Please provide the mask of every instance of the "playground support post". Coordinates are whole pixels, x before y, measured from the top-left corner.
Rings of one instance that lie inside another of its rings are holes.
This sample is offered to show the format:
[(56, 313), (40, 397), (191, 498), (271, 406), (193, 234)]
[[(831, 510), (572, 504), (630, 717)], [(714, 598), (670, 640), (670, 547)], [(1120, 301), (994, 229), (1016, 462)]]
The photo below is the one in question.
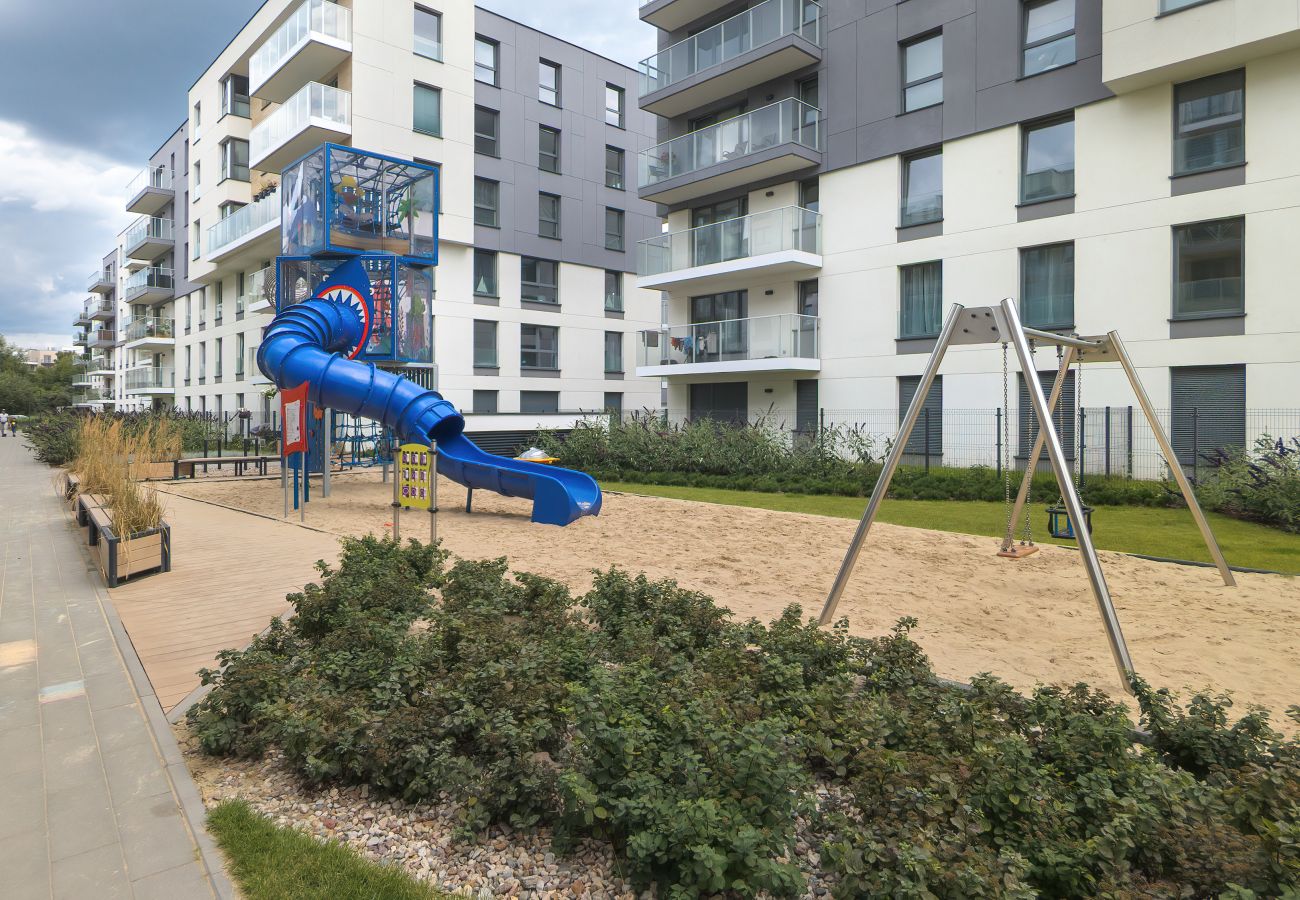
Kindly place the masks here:
[(307, 501), (307, 482), (309, 477), (309, 473), (307, 468), (308, 462), (308, 455), (306, 449), (299, 452), (300, 462), (299, 470), (301, 475), (302, 491), (302, 495), (299, 504), (300, 522), (305, 523), (305, 509)]
[(283, 518), (288, 518), (289, 512), (288, 463), (288, 455), (284, 450), (282, 442), (281, 453), (281, 484), (284, 503), (284, 507)]
[(430, 510), (430, 544), (434, 546), (437, 542), (438, 489), (437, 458), (438, 450), (436, 442), (431, 440), (431, 483)]
[(331, 470), (333, 423), (333, 410), (326, 408), (323, 412), (322, 425), (322, 443), (323, 447), (322, 457), (323, 461), (322, 498), (329, 498), (331, 491)]
[[(394, 465), (393, 480), (393, 497), (392, 501), (393, 519), (393, 540), (400, 545), (400, 524), (401, 508), (399, 490), (399, 480), (396, 467), (399, 451), (395, 445), (392, 451), (392, 458)], [(387, 472), (387, 464), (385, 464), (385, 472)]]

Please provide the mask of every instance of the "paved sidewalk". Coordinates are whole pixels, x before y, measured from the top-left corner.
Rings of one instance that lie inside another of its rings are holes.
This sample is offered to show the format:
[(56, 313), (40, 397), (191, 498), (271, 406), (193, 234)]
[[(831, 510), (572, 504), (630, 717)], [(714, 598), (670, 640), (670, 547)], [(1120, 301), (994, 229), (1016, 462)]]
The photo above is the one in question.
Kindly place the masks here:
[(219, 859), (207, 835), (191, 830), (191, 819), (201, 825), (202, 807), (162, 716), (162, 711), (88, 561), (79, 537), (53, 490), (53, 471), (35, 461), (21, 438), (0, 438), (0, 775), (0, 894), (5, 898), (225, 898), (231, 889), (222, 872), (210, 872), (207, 860)]

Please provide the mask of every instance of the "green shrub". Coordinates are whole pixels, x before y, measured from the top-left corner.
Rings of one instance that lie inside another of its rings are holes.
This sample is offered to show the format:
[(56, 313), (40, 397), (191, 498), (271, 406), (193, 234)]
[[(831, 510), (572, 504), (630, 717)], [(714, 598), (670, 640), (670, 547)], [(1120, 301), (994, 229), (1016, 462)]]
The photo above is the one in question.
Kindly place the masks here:
[(1211, 472), (1197, 487), (1198, 499), (1205, 507), (1228, 515), (1272, 525), (1294, 533), (1300, 533), (1300, 438), (1293, 438), (1290, 444), (1264, 436), (1259, 438), (1253, 450), (1218, 451), (1209, 458)]
[(28, 420), (23, 423), (23, 434), (38, 460), (52, 466), (67, 466), (80, 454), (80, 429), (81, 417), (70, 414), (50, 414)]

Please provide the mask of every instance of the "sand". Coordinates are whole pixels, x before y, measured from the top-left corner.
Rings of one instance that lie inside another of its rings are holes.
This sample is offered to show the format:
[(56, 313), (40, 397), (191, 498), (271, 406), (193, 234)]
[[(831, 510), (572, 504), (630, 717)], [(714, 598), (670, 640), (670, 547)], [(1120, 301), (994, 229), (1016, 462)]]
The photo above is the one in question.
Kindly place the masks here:
[[(464, 489), (443, 479), (438, 532), (448, 550), (465, 558), (509, 557), (513, 568), (557, 578), (579, 593), (590, 586), (592, 569), (616, 566), (706, 592), (739, 616), (770, 620), (794, 602), (809, 616), (818, 614), (857, 523), (851, 520), (607, 492), (601, 515), (561, 528), (530, 523), (531, 502), (477, 491), (472, 515), (464, 514)], [(998, 559), (995, 539), (877, 523), (836, 613), (848, 617), (853, 633), (877, 636), (905, 615), (920, 621), (914, 633), (941, 676), (963, 680), (990, 671), (1022, 690), (1041, 683), (1087, 681), (1118, 696), (1119, 680), (1085, 573), (1076, 551), (1048, 546), (1023, 561)], [(1155, 562), (1103, 551), (1103, 566), (1137, 670), (1151, 683), (1181, 691), (1206, 688), (1230, 692), (1238, 704), (1257, 703), (1271, 708), (1277, 720), (1300, 695), (1300, 580), (1276, 575), (1238, 574), (1238, 587), (1225, 588), (1215, 570)], [(316, 498), (307, 508), (307, 525), (342, 535), (389, 531), (391, 487), (380, 482), (377, 470), (334, 477), (331, 498)], [(161, 489), (279, 518), (283, 503), (278, 480), (247, 479), (167, 484)], [(427, 514), (405, 512), (402, 536), (428, 538)]]

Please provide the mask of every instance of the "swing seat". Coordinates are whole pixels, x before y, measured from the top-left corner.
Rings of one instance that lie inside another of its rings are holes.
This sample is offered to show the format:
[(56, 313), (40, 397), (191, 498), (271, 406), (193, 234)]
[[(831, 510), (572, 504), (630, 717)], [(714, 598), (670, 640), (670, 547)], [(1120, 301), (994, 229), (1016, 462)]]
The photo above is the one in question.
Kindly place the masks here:
[(1003, 558), (1016, 559), (1020, 559), (1031, 555), (1038, 552), (1039, 548), (1031, 544), (1014, 544), (1007, 549), (998, 551), (996, 555)]
[[(1054, 538), (1074, 540), (1077, 536), (1069, 516), (1068, 508), (1061, 503), (1048, 508), (1048, 531)], [(1090, 535), (1093, 531), (1093, 526), (1091, 517), (1093, 510), (1092, 506), (1082, 505), (1085, 524)]]

